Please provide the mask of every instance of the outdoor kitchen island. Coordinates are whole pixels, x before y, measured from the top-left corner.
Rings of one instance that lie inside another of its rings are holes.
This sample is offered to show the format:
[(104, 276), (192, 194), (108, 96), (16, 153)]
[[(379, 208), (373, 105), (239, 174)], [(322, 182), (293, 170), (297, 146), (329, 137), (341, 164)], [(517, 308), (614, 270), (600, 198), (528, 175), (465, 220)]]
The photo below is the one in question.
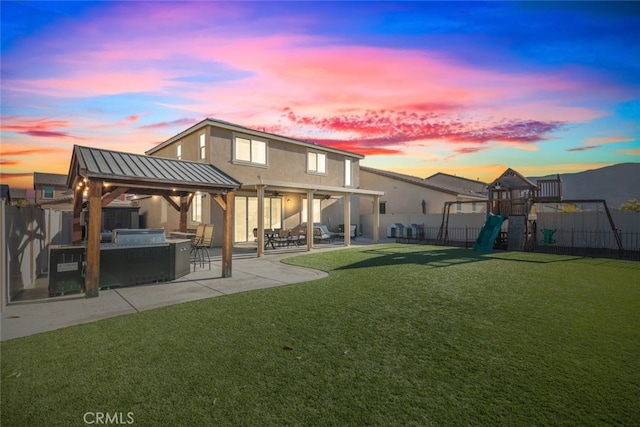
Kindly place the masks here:
[[(163, 229), (117, 229), (112, 231), (112, 241), (100, 244), (100, 289), (104, 289), (174, 280), (188, 274), (190, 270), (190, 257), (191, 241), (183, 239), (166, 239)], [(86, 249), (84, 245), (62, 245), (50, 247), (49, 297), (85, 290)]]

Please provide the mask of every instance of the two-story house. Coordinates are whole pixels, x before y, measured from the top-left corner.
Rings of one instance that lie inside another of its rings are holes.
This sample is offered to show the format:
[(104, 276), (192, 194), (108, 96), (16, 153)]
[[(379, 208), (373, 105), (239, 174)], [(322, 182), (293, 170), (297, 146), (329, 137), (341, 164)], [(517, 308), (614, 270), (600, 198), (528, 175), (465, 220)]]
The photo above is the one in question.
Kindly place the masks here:
[[(360, 162), (365, 156), (354, 153), (245, 127), (216, 119), (207, 118), (146, 152), (147, 155), (210, 163), (242, 184), (236, 192), (234, 199), (234, 242), (255, 241), (254, 229), (289, 228), (320, 223), (327, 225), (329, 229), (336, 229), (339, 224), (357, 224), (359, 220), (359, 197), (379, 198), (384, 192), (364, 189), (360, 185)], [(222, 213), (218, 205), (204, 194), (196, 194), (190, 207), (188, 228), (194, 228), (200, 223), (222, 224)], [(141, 203), (148, 224), (162, 226), (168, 231), (177, 227), (176, 214), (159, 197), (151, 207)], [(379, 229), (363, 230), (357, 228), (377, 241)], [(213, 244), (220, 244), (221, 235), (217, 232)], [(346, 235), (345, 244), (349, 245), (350, 239)]]
[(48, 208), (65, 211), (71, 211), (73, 207), (72, 203), (73, 199), (73, 193), (67, 184), (67, 175), (63, 174), (59, 174), (38, 172), (34, 172), (33, 177), (33, 184), (35, 192), (35, 204), (39, 206), (45, 206)]

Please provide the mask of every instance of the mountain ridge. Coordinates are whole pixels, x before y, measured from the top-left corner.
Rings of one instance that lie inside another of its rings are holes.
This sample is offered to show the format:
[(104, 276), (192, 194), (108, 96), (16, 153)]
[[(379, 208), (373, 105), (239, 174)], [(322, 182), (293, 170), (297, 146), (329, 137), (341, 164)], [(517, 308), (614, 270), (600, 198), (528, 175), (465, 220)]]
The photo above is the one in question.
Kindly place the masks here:
[[(608, 207), (615, 210), (619, 209), (622, 204), (632, 199), (640, 200), (640, 163), (628, 162), (573, 173), (565, 173), (559, 174), (562, 184), (562, 196), (564, 200), (579, 199), (602, 199), (606, 200)], [(538, 177), (527, 177), (534, 182), (540, 179), (556, 178), (556, 174)]]

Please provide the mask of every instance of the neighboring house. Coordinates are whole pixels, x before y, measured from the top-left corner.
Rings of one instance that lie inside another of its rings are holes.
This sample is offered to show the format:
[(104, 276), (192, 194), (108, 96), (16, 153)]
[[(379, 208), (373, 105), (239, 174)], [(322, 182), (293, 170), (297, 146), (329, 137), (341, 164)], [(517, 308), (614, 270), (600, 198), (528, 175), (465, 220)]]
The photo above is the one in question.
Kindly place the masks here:
[(488, 184), (479, 180), (475, 180), (439, 172), (424, 179), (429, 183), (437, 186), (454, 190), (461, 194), (487, 194), (487, 186)]
[(46, 173), (38, 172), (34, 172), (33, 182), (35, 193), (35, 204), (44, 207), (56, 210), (69, 211), (73, 210), (73, 192), (67, 185), (67, 174), (61, 174)]
[(17, 189), (14, 188), (10, 189), (11, 199), (11, 205), (26, 206), (32, 203), (28, 200), (27, 191), (26, 189)]
[[(379, 199), (380, 209), (379, 233), (384, 236), (392, 225), (397, 223), (406, 225), (410, 223), (419, 224), (429, 227), (438, 227), (442, 221), (442, 213), (446, 202), (452, 203), (449, 213), (475, 213), (482, 214), (470, 224), (474, 225), (483, 218), (487, 210), (487, 196), (483, 194), (461, 189), (454, 189), (438, 185), (418, 177), (367, 167), (360, 167), (360, 181), (363, 186), (384, 191), (385, 195)], [(368, 201), (361, 201), (360, 208), (361, 220), (366, 223), (365, 218), (372, 213), (374, 207)], [(468, 217), (463, 221), (469, 221)]]
[(5, 205), (11, 205), (11, 201), (10, 190), (9, 186), (5, 184), (0, 184), (0, 202)]
[[(486, 212), (487, 195), (466, 190), (459, 190), (435, 184), (418, 177), (367, 167), (360, 167), (360, 174), (361, 183), (368, 188), (375, 188), (385, 192), (385, 196), (380, 199), (380, 214), (424, 214), (441, 213), (445, 202), (470, 201), (477, 201), (477, 204), (461, 204), (450, 211), (461, 213)], [(362, 205), (362, 213), (370, 213), (373, 209), (365, 204)]]
[[(60, 174), (34, 172), (35, 204), (43, 208), (64, 211), (73, 211), (73, 203), (74, 191), (67, 186), (67, 174)], [(120, 207), (127, 207), (131, 206), (131, 202), (127, 200), (127, 195), (123, 194), (108, 204), (109, 208)]]
[(0, 197), (1, 203), (6, 205), (17, 206), (28, 206), (30, 203), (27, 197), (27, 189), (11, 189), (8, 185), (4, 184), (0, 184)]
[[(254, 242), (254, 228), (292, 228), (308, 222), (323, 223), (333, 231), (346, 222), (359, 225), (358, 208), (358, 197), (376, 198), (383, 194), (361, 184), (359, 162), (365, 157), (358, 154), (266, 132), (215, 119), (208, 118), (146, 152), (147, 155), (209, 163), (242, 184), (235, 194), (234, 217), (234, 242)], [(161, 198), (139, 201), (147, 226), (162, 226), (168, 231), (178, 228), (176, 215)], [(217, 203), (205, 194), (196, 194), (189, 210), (188, 228), (193, 229), (200, 223), (221, 224), (221, 211)], [(373, 230), (363, 230), (358, 226), (358, 231), (373, 236)], [(220, 244), (220, 232), (214, 236), (214, 244)]]

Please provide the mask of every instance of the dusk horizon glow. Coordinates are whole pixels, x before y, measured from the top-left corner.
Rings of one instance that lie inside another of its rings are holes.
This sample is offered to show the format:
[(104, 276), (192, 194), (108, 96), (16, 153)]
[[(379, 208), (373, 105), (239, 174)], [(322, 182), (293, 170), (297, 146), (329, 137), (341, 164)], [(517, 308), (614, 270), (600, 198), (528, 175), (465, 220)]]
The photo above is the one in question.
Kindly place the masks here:
[(640, 160), (640, 3), (630, 2), (179, 2), (164, 1), (62, 2), (2, 1), (0, 181), (14, 188), (32, 188), (33, 171), (67, 174), (74, 144), (141, 154), (207, 117), (365, 155), (362, 165), (425, 178), (439, 172), (490, 182), (509, 167), (529, 177), (574, 172)]

